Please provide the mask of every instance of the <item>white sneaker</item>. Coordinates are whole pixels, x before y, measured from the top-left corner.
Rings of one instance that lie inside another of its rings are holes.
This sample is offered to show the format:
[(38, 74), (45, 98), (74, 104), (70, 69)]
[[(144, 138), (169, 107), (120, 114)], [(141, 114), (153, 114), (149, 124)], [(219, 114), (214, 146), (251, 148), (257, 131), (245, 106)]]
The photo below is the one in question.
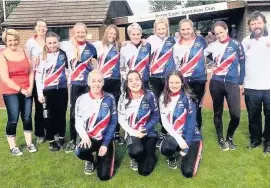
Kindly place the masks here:
[(22, 153), (18, 147), (13, 147), (15, 148), (10, 149), (11, 154), (15, 156), (19, 156), (23, 155), (23, 151)]
[(30, 143), (32, 144), (27, 145), (26, 149), (31, 153), (37, 152), (37, 150), (34, 144)]

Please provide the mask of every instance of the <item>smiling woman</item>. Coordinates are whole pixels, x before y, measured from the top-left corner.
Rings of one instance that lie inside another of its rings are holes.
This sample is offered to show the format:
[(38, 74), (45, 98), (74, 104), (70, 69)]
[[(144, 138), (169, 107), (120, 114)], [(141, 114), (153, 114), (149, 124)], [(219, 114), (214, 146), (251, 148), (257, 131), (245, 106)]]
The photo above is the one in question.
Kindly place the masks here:
[(20, 38), (17, 31), (13, 29), (10, 29), (3, 32), (2, 39), (6, 45), (6, 49), (1, 52), (0, 57), (0, 72), (1, 78), (3, 82), (3, 96), (4, 100), (7, 110), (8, 120), (6, 128), (6, 134), (8, 142), (10, 147), (10, 151), (12, 155), (18, 156), (23, 154), (20, 150), (16, 145), (16, 129), (18, 121), (19, 115), (21, 113), (23, 122), (23, 126), (25, 138), (27, 144), (27, 148), (29, 152), (35, 152), (37, 151), (35, 147), (32, 143), (32, 121), (31, 117), (32, 101), (33, 77), (33, 72), (31, 68), (31, 62), (28, 57), (27, 53), (19, 46)]

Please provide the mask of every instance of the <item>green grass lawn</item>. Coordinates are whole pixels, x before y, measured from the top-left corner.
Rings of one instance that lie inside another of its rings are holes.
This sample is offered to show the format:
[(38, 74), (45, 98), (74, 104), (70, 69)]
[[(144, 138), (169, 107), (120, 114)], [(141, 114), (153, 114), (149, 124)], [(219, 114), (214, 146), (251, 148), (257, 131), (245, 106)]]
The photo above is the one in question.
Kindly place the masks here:
[[(242, 112), (242, 116), (240, 125), (235, 135), (235, 143), (239, 146), (237, 150), (231, 151), (223, 152), (218, 148), (214, 126), (212, 122), (212, 111), (205, 110), (203, 116), (203, 129), (204, 143), (203, 156), (198, 173), (193, 179), (187, 179), (182, 176), (180, 170), (172, 170), (168, 168), (165, 158), (157, 151), (158, 162), (153, 173), (147, 177), (141, 176), (129, 168), (129, 159), (126, 148), (122, 146), (117, 147), (116, 151), (117, 169), (114, 177), (110, 180), (106, 182), (100, 182), (96, 175), (86, 176), (83, 172), (84, 162), (77, 159), (73, 153), (67, 154), (63, 151), (51, 153), (48, 149), (48, 142), (38, 146), (38, 152), (33, 154), (28, 153), (25, 149), (25, 144), (22, 129), (22, 123), (18, 124), (17, 143), (23, 149), (24, 155), (17, 157), (10, 155), (8, 146), (5, 135), (5, 128), (7, 119), (5, 110), (0, 110), (0, 185), (5, 188), (14, 187), (84, 187), (92, 188), (99, 187), (109, 187), (120, 188), (124, 187), (131, 188), (154, 188), (158, 187), (175, 188), (183, 187), (188, 188), (270, 188), (270, 155), (263, 155), (263, 146), (256, 149), (247, 149), (246, 147), (249, 141), (248, 136), (247, 116), (246, 112)], [(225, 115), (224, 124), (227, 125), (229, 117), (226, 110)]]

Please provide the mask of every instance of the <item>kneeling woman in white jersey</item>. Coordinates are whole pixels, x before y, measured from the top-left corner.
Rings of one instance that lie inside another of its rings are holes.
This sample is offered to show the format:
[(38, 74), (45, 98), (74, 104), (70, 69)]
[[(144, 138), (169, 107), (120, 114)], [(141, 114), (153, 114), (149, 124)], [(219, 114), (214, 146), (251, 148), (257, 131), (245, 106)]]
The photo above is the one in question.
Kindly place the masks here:
[[(84, 94), (77, 99), (75, 109), (75, 127), (82, 141), (77, 145), (76, 149), (76, 153), (77, 157), (81, 159), (86, 161), (84, 170), (85, 174), (92, 174), (97, 166), (97, 174), (100, 180), (108, 180), (112, 177), (114, 170), (114, 152), (113, 138), (117, 123), (117, 113), (116, 109), (115, 100), (113, 96), (109, 93), (103, 92), (102, 88), (104, 84), (103, 74), (97, 70), (93, 70), (88, 77), (88, 85), (90, 86), (90, 90), (88, 93)], [(95, 165), (94, 161), (93, 152), (97, 152), (97, 165)]]
[(171, 72), (168, 77), (165, 84), (165, 88), (160, 98), (159, 104), (161, 116), (163, 127), (167, 130), (168, 134), (162, 143), (161, 148), (161, 153), (168, 157), (168, 166), (173, 169), (177, 168), (176, 156), (175, 153), (179, 151), (182, 156), (181, 165), (181, 170), (183, 175), (188, 178), (193, 176), (196, 174), (201, 157), (202, 147), (202, 137), (196, 125), (196, 104), (191, 100), (190, 95), (191, 91), (188, 87), (186, 83), (183, 82), (183, 76), (178, 72)]
[(131, 163), (131, 167), (133, 170), (137, 170), (140, 175), (146, 176), (150, 174), (153, 170), (156, 162), (155, 151), (157, 139), (157, 133), (154, 127), (159, 121), (159, 112), (156, 100), (154, 95), (150, 90), (146, 90), (145, 91), (141, 75), (137, 71), (133, 70), (127, 74), (126, 83), (127, 87), (125, 92), (121, 96), (118, 104), (118, 108), (119, 122), (121, 126), (126, 132), (126, 141), (127, 143), (129, 156), (132, 158)]

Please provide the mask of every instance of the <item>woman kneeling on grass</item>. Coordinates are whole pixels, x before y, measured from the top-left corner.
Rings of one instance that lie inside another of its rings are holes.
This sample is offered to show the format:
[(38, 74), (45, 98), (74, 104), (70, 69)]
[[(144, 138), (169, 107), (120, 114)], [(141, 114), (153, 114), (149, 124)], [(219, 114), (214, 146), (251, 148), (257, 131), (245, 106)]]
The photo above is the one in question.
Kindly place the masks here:
[(156, 159), (155, 155), (155, 151), (157, 139), (157, 133), (153, 127), (159, 122), (159, 112), (156, 100), (154, 94), (150, 91), (144, 89), (144, 85), (140, 74), (137, 71), (133, 70), (128, 72), (126, 80), (126, 91), (121, 96), (118, 105), (119, 122), (122, 127), (126, 132), (125, 136), (129, 155), (132, 159), (131, 160), (131, 168), (134, 170), (138, 170), (138, 174), (146, 176), (149, 175), (154, 169)]
[(102, 88), (104, 84), (103, 74), (97, 70), (93, 70), (88, 77), (88, 85), (90, 86), (90, 90), (88, 93), (84, 94), (77, 99), (75, 109), (75, 127), (82, 141), (77, 145), (76, 149), (76, 153), (77, 157), (81, 159), (86, 161), (84, 171), (86, 175), (94, 173), (95, 167), (94, 158), (92, 154), (93, 152), (97, 152), (97, 174), (100, 180), (108, 180), (112, 177), (114, 169), (114, 156), (115, 154), (113, 142), (114, 135), (117, 123), (117, 113), (116, 109), (115, 100), (113, 96), (109, 93), (103, 92)]
[(181, 156), (181, 169), (182, 173), (185, 177), (189, 178), (195, 175), (197, 171), (201, 157), (202, 147), (202, 137), (196, 125), (196, 105), (189, 96), (191, 92), (187, 84), (183, 82), (183, 76), (178, 72), (171, 72), (167, 78), (164, 90), (159, 102), (161, 116), (163, 127), (167, 130), (168, 134), (162, 143), (161, 148), (161, 153), (167, 157), (168, 157), (168, 166), (173, 169), (177, 169), (177, 165), (175, 152), (180, 152)]
[(32, 110), (32, 93), (34, 76), (28, 56), (23, 48), (19, 46), (20, 38), (18, 32), (13, 29), (10, 29), (3, 32), (2, 39), (6, 45), (6, 49), (4, 49), (0, 55), (0, 77), (3, 82), (3, 98), (6, 106), (8, 118), (6, 129), (6, 134), (10, 149), (11, 155), (19, 156), (23, 154), (20, 150), (16, 145), (16, 130), (18, 122), (19, 115), (21, 114), (21, 118), (23, 122), (23, 127), (26, 143), (27, 145), (26, 149), (30, 152), (36, 152), (37, 150), (32, 143), (32, 120), (31, 116)]

